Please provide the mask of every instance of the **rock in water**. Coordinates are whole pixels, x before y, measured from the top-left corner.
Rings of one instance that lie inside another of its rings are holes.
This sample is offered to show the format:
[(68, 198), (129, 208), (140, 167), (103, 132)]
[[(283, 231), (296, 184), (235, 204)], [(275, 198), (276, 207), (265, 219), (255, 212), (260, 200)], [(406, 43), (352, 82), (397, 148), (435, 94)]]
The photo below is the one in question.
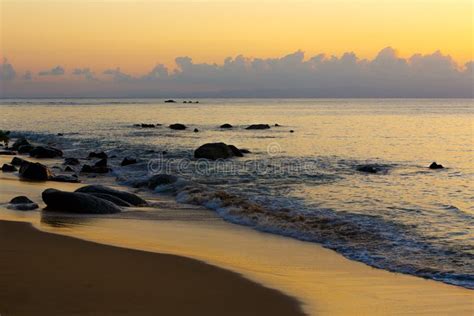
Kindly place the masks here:
[(47, 206), (47, 210), (58, 211), (68, 213), (93, 214), (108, 214), (121, 212), (121, 210), (118, 206), (111, 202), (94, 196), (90, 194), (75, 192), (67, 192), (54, 189), (48, 189), (42, 192), (42, 198)]
[(34, 148), (29, 152), (30, 157), (39, 158), (49, 158), (62, 157), (63, 154), (61, 150), (52, 147), (46, 146), (38, 146)]
[(177, 181), (178, 179), (177, 177), (172, 175), (166, 174), (159, 174), (151, 177), (148, 181), (148, 187), (153, 190), (154, 189), (158, 186), (161, 185), (166, 185), (171, 184)]
[(78, 189), (74, 192), (89, 193), (100, 193), (115, 196), (135, 206), (143, 206), (148, 204), (147, 202), (135, 194), (110, 188), (100, 185), (88, 185), (90, 186), (85, 186)]
[(102, 168), (106, 168), (108, 162), (106, 158), (100, 160), (94, 164), (94, 167)]
[(18, 153), (22, 154), (26, 154), (31, 152), (35, 147), (31, 145), (21, 145), (18, 149)]
[(3, 172), (12, 172), (17, 171), (17, 168), (15, 166), (8, 164), (3, 164), (2, 168), (1, 168)]
[(109, 172), (110, 170), (110, 168), (106, 167), (100, 167), (87, 165), (83, 165), (80, 171), (82, 173), (93, 173), (104, 174)]
[(187, 128), (184, 124), (176, 123), (174, 124), (169, 125), (169, 128), (175, 130), (185, 130)]
[(31, 145), (26, 138), (20, 138), (15, 141), (15, 143), (10, 147), (14, 150), (18, 150), (21, 146), (27, 145), (31, 146)]
[(126, 165), (136, 164), (137, 162), (138, 161), (134, 158), (130, 158), (126, 157), (122, 160), (121, 165), (122, 166), (128, 166)]
[(21, 178), (32, 180), (43, 181), (47, 181), (51, 176), (52, 178), (52, 174), (48, 167), (45, 166), (39, 163), (34, 163), (25, 161), (21, 166), (19, 172)]
[(14, 157), (10, 163), (15, 166), (20, 166), (24, 163), (27, 162), (27, 161), (23, 159), (18, 157)]
[(129, 207), (130, 207), (133, 205), (115, 196), (107, 194), (101, 193), (86, 193), (92, 195), (101, 199), (103, 199), (113, 203), (118, 206)]
[(17, 153), (17, 152), (9, 150), (1, 150), (0, 153), (0, 155), (7, 155), (11, 156), (12, 155), (16, 155)]
[(69, 158), (65, 158), (64, 163), (64, 164), (69, 165), (79, 165), (80, 163), (80, 161), (76, 158), (72, 158), (73, 157)]
[(219, 127), (223, 129), (229, 129), (234, 127), (230, 124), (226, 123), (222, 125)]
[(55, 175), (49, 178), (50, 181), (60, 182), (75, 183), (80, 183), (81, 181), (74, 175)]
[(199, 131), (196, 127), (194, 130), (195, 133), (199, 132)]
[(372, 165), (365, 165), (357, 167), (357, 171), (362, 172), (375, 174), (376, 173), (380, 170), (379, 169)]
[(201, 146), (195, 150), (194, 155), (195, 158), (203, 158), (212, 160), (221, 159), (225, 159), (230, 158), (235, 156), (239, 156), (239, 157), (243, 156), (241, 152), (235, 146), (226, 144), (221, 142), (222, 143), (208, 143)]
[(88, 156), (88, 158), (94, 158), (103, 159), (107, 159), (108, 157), (108, 155), (104, 152), (90, 152)]
[(251, 130), (255, 130), (270, 129), (270, 126), (267, 124), (254, 124), (249, 126), (245, 129)]
[(166, 103), (176, 103), (176, 101), (172, 99), (168, 99), (168, 100), (163, 101)]
[(433, 162), (429, 167), (429, 169), (443, 169), (444, 167), (443, 165), (439, 164), (438, 164), (435, 162)]
[(28, 198), (29, 197), (23, 196), (17, 196), (10, 201), (10, 205), (7, 207), (10, 209), (19, 210), (24, 211), (37, 209), (39, 206)]

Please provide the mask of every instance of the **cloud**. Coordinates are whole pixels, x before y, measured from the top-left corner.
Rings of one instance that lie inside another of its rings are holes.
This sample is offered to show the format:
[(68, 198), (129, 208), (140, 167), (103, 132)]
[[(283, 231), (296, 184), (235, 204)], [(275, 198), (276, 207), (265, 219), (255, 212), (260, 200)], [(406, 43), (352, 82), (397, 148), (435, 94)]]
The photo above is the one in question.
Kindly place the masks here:
[(0, 64), (0, 73), (2, 81), (11, 81), (15, 79), (16, 77), (16, 72), (13, 66), (9, 63), (7, 59), (5, 57), (2, 64)]
[(41, 71), (37, 74), (40, 76), (57, 76), (64, 75), (65, 71), (63, 67), (59, 66), (57, 66), (49, 70)]
[(28, 71), (25, 72), (21, 78), (23, 80), (29, 81), (32, 80), (32, 72), (28, 70)]
[[(434, 98), (443, 97), (473, 97), (473, 75), (474, 63), (471, 61), (462, 66), (457, 64), (450, 56), (437, 51), (430, 54), (416, 54), (407, 58), (400, 57), (395, 49), (386, 46), (372, 59), (361, 59), (353, 52), (348, 52), (338, 56), (330, 56), (323, 54), (308, 56), (301, 50), (276, 58), (254, 58), (241, 55), (226, 58), (221, 64), (213, 63), (196, 63), (189, 55), (175, 58), (176, 67), (172, 70), (161, 64), (157, 64), (147, 73), (141, 76), (133, 76), (124, 72), (120, 68), (104, 70), (103, 75), (92, 84), (88, 80), (68, 86), (67, 77), (61, 82), (65, 87), (60, 90), (57, 83), (53, 90), (45, 84), (40, 92), (45, 95), (54, 93), (59, 90), (67, 96), (150, 97), (193, 97), (340, 97), (399, 97), (403, 98), (416, 97)], [(87, 68), (74, 70), (72, 75), (92, 76), (93, 72)], [(28, 93), (28, 91), (17, 88), (18, 93)]]
[(93, 72), (88, 68), (77, 68), (73, 70), (72, 74), (76, 76), (84, 76), (87, 80), (91, 80), (94, 81), (94, 80), (98, 80), (95, 76)]

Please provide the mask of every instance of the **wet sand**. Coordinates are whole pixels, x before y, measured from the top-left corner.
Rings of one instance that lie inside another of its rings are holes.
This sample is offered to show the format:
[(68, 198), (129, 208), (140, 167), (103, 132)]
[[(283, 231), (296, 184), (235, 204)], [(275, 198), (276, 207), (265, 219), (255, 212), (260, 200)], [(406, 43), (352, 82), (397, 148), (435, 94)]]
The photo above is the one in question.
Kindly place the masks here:
[(0, 284), (0, 314), (5, 316), (12, 315), (222, 315), (302, 315), (296, 300), (243, 278), (237, 274), (192, 259), (171, 255), (151, 253), (97, 244), (68, 237), (41, 232), (26, 223), (0, 221)]

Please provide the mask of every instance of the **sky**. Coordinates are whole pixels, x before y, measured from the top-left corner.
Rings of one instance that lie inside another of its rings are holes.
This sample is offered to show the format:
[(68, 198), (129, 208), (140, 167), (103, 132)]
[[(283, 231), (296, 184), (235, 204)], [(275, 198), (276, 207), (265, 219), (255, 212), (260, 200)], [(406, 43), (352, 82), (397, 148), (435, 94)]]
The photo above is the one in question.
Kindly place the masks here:
[[(394, 86), (392, 91), (385, 86), (383, 96), (439, 96), (440, 92), (429, 87), (442, 86), (439, 80), (455, 80), (462, 88), (442, 89), (443, 96), (472, 96), (473, 25), (473, 2), (469, 0), (275, 0), (183, 0), (173, 1), (151, 0), (132, 1), (124, 0), (0, 0), (1, 19), (0, 62), (1, 77), (0, 96), (123, 96), (121, 90), (126, 90), (125, 94), (138, 96), (190, 95), (287, 96), (342, 96), (348, 93), (357, 96), (370, 96), (370, 84), (373, 96), (378, 96), (376, 80), (387, 79)], [(388, 68), (382, 70), (372, 65), (385, 51), (384, 67), (396, 67), (391, 74)], [(423, 91), (408, 91), (407, 78), (418, 83)], [(401, 69), (387, 62), (387, 46), (393, 60), (403, 60)], [(363, 76), (365, 88), (349, 84), (355, 76)], [(294, 78), (300, 87), (287, 87)], [(335, 59), (346, 66), (335, 67)], [(252, 87), (241, 81), (254, 82)], [(228, 66), (229, 60), (233, 61), (232, 70)], [(430, 81), (420, 84), (421, 79)], [(351, 63), (349, 56), (355, 56)]]

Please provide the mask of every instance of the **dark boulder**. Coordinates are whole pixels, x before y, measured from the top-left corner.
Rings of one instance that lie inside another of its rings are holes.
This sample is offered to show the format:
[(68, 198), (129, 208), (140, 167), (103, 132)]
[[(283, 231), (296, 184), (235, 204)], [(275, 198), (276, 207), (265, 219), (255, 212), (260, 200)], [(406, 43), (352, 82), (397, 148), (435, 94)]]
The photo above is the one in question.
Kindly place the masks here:
[(231, 150), (234, 156), (239, 157), (243, 157), (243, 154), (236, 146), (232, 145), (228, 145), (228, 146)]
[(35, 147), (32, 145), (21, 145), (18, 149), (18, 153), (23, 154), (27, 154), (31, 152)]
[(196, 127), (194, 130), (195, 133), (199, 132), (199, 131)]
[(270, 126), (267, 124), (254, 124), (249, 126), (245, 129), (250, 130), (255, 130), (270, 129)]
[(24, 163), (27, 162), (27, 161), (23, 159), (18, 157), (14, 157), (11, 162), (12, 165), (16, 166), (20, 166)]
[(133, 205), (115, 196), (109, 194), (99, 193), (86, 193), (92, 195), (101, 199), (109, 201), (118, 206), (125, 207), (130, 207)]
[(121, 191), (100, 185), (88, 185), (90, 186), (81, 187), (74, 192), (89, 193), (100, 193), (115, 196), (135, 206), (140, 206), (147, 205), (147, 202), (135, 194), (124, 191)]
[(288, 132), (293, 133), (294, 133), (294, 130), (291, 130)]
[(381, 170), (375, 166), (371, 165), (361, 165), (363, 166), (358, 166), (356, 169), (357, 171), (367, 173), (375, 174), (379, 172)]
[(152, 176), (148, 181), (148, 185), (147, 183), (148, 188), (153, 189), (160, 185), (166, 185), (171, 184), (177, 181), (178, 179), (177, 177), (172, 175), (166, 174), (159, 174)]
[(122, 161), (121, 164), (121, 166), (125, 166), (133, 164), (136, 164), (137, 162), (138, 161), (134, 158), (125, 157)]
[(165, 100), (164, 103), (176, 103), (176, 101), (172, 99), (167, 99), (169, 100)]
[(15, 166), (8, 164), (3, 164), (2, 168), (0, 169), (4, 172), (13, 172), (17, 171), (17, 168)]
[(281, 126), (277, 123), (275, 123), (274, 125), (275, 127), (279, 127)]
[(21, 166), (19, 172), (20, 177), (25, 179), (41, 181), (45, 181), (49, 179), (52, 175), (52, 174), (48, 167), (45, 166), (40, 163), (36, 163), (30, 162), (25, 161)]
[(221, 159), (225, 159), (230, 158), (236, 156), (240, 153), (242, 155), (240, 151), (233, 145), (234, 149), (230, 146), (224, 143), (220, 142), (221, 143), (208, 143), (201, 146), (195, 150), (194, 155), (195, 158), (203, 158), (212, 160)]
[(32, 146), (31, 145), (27, 139), (25, 138), (20, 138), (16, 140), (11, 147), (14, 150), (18, 150), (21, 146), (28, 145)]
[(150, 124), (142, 123), (141, 126), (143, 128), (154, 128), (156, 127), (155, 124)]
[(82, 173), (96, 173), (103, 174), (108, 173), (111, 169), (107, 167), (100, 167), (92, 166), (85, 164), (87, 165), (83, 165), (80, 171)]
[(88, 156), (88, 158), (94, 158), (103, 159), (107, 159), (108, 157), (108, 155), (104, 152), (90, 152)]
[(69, 165), (79, 165), (80, 163), (80, 161), (76, 158), (72, 158), (73, 157), (69, 158), (65, 158), (64, 163), (64, 164)]
[(67, 213), (94, 214), (108, 214), (121, 212), (121, 210), (118, 206), (111, 202), (94, 196), (90, 194), (75, 192), (67, 192), (54, 189), (48, 189), (42, 192), (42, 198), (47, 206), (47, 210), (64, 212)]
[(55, 175), (49, 178), (50, 181), (60, 182), (75, 183), (79, 183), (81, 182), (76, 175)]
[(29, 197), (23, 196), (17, 196), (10, 201), (10, 205), (7, 208), (16, 210), (25, 211), (37, 209), (39, 206), (28, 198)]
[(39, 158), (51, 158), (62, 157), (63, 153), (61, 150), (48, 146), (38, 146), (34, 148), (29, 152), (30, 157)]
[(17, 153), (17, 152), (9, 150), (1, 150), (0, 153), (0, 155), (9, 155), (7, 156), (16, 155)]
[(74, 168), (73, 170), (70, 166), (65, 166), (67, 167), (63, 170), (66, 172), (74, 172)]
[(443, 169), (444, 167), (443, 165), (439, 164), (438, 164), (435, 162), (434, 162), (430, 164), (429, 169)]
[(64, 134), (62, 133), (57, 133), (57, 136), (64, 136)]
[(98, 161), (94, 164), (94, 167), (102, 168), (106, 168), (108, 162), (106, 158), (105, 158), (103, 159), (102, 159)]
[(222, 125), (219, 127), (223, 129), (229, 129), (234, 127), (230, 124), (226, 123)]
[(174, 124), (169, 125), (169, 128), (175, 130), (185, 130), (187, 128), (184, 124), (176, 123)]

